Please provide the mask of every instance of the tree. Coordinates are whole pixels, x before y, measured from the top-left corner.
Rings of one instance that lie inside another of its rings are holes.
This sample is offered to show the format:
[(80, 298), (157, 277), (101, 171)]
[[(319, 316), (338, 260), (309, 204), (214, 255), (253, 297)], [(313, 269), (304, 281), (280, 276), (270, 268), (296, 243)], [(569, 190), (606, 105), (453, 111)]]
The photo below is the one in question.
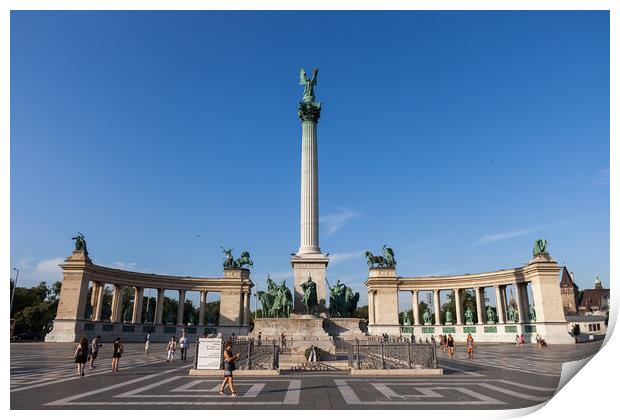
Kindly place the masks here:
[(368, 320), (368, 305), (364, 305), (364, 306), (359, 307), (356, 309), (355, 316), (357, 318)]

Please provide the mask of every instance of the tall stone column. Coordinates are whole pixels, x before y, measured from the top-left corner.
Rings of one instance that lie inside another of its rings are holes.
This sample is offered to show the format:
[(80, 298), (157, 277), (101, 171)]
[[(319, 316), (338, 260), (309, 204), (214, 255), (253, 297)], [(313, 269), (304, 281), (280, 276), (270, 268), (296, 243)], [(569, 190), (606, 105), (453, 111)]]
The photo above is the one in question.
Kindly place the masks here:
[(132, 323), (137, 324), (141, 323), (142, 317), (142, 311), (143, 297), (144, 287), (134, 287), (134, 301), (132, 319)]
[(200, 297), (199, 318), (199, 325), (204, 325), (205, 323), (205, 313), (206, 305), (207, 291), (201, 291), (200, 293)]
[(104, 292), (105, 288), (105, 284), (101, 283), (98, 285), (97, 292), (97, 303), (95, 308), (94, 309), (94, 313), (93, 320), (96, 321), (101, 321), (101, 316), (103, 305)]
[(462, 325), (462, 318), (463, 314), (462, 303), (461, 289), (454, 289), (455, 302), (456, 320), (456, 324), (458, 325)]
[(414, 325), (420, 325), (419, 308), (419, 292), (418, 290), (414, 290), (413, 292), (412, 290), (412, 308)]
[(496, 303), (496, 308), (498, 320), (498, 323), (505, 323), (505, 312), (504, 303), (502, 297), (503, 292), (502, 287), (501, 285), (497, 285), (496, 287), (495, 285)]
[(179, 298), (177, 316), (177, 325), (184, 325), (183, 319), (184, 313), (185, 297), (186, 291), (184, 290), (179, 290)]
[(313, 79), (307, 79), (303, 100), (299, 104), (298, 113), (302, 127), (301, 169), (300, 212), (300, 246), (298, 252), (291, 259), (294, 275), (294, 311), (298, 313), (305, 313), (306, 309), (302, 303), (303, 293), (302, 285), (310, 278), (316, 285), (319, 312), (326, 312), (327, 303), (326, 270), (329, 260), (327, 256), (321, 253), (319, 242), (319, 214), (317, 126), (321, 111), (321, 102), (315, 102), (313, 86), (316, 82), (318, 69), (314, 71)]
[(319, 245), (318, 206), (318, 169), (317, 124), (320, 117), (320, 113), (321, 107), (320, 103), (313, 103), (301, 102), (299, 108), (299, 114), (302, 124), (302, 148), (301, 171), (301, 189), (300, 246), (298, 254), (317, 254), (321, 253)]
[(163, 289), (157, 289), (157, 296), (155, 314), (155, 324), (162, 324), (163, 317), (164, 297), (165, 290)]
[(477, 315), (478, 318), (477, 321), (478, 324), (484, 324), (485, 322), (485, 309), (484, 296), (480, 287), (476, 287), (475, 290), (476, 295)]
[(441, 325), (441, 321), (440, 300), (440, 290), (435, 289), (437, 290), (434, 290), (434, 302), (435, 320), (435, 324), (437, 325)]

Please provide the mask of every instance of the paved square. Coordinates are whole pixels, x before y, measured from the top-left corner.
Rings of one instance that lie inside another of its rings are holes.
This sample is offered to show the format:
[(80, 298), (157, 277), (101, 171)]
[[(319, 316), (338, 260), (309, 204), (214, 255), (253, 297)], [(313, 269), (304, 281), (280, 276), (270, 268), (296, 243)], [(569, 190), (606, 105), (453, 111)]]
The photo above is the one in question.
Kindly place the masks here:
[(251, 409), (511, 409), (540, 404), (553, 396), (559, 380), (562, 362), (585, 358), (599, 350), (601, 342), (567, 346), (553, 346), (540, 350), (536, 346), (494, 345), (479, 345), (475, 360), (468, 360), (464, 347), (458, 347), (454, 360), (438, 349), (439, 363), (446, 375), (438, 377), (398, 377), (378, 376), (360, 377), (338, 372), (295, 373), (283, 374), (278, 377), (237, 377), (235, 382), (239, 396), (219, 395), (220, 378), (201, 378), (187, 375), (194, 357), (192, 348), (187, 363), (165, 363), (165, 344), (153, 344), (147, 356), (140, 344), (128, 344), (120, 363), (120, 373), (110, 373), (110, 345), (105, 346), (100, 353), (95, 369), (88, 369), (85, 377), (77, 376), (72, 362), (73, 344), (23, 343), (11, 345), (11, 409), (199, 409), (220, 408)]

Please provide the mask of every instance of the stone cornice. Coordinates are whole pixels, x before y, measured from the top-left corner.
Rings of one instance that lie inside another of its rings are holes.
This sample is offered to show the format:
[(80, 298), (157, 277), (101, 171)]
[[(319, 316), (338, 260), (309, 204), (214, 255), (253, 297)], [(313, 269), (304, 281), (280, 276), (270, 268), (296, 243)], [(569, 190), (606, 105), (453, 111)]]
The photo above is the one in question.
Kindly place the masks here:
[(82, 271), (87, 275), (89, 280), (96, 282), (103, 282), (109, 284), (119, 284), (124, 286), (154, 288), (158, 289), (196, 291), (218, 292), (225, 291), (249, 292), (253, 285), (249, 277), (249, 270), (243, 269), (232, 269), (224, 270), (224, 277), (214, 278), (185, 277), (153, 274), (135, 272), (101, 266), (86, 262), (78, 265), (71, 261), (67, 261), (61, 265), (64, 271)]
[(498, 285), (506, 285), (527, 282), (537, 275), (557, 275), (560, 269), (556, 262), (550, 261), (548, 262), (534, 262), (518, 268), (473, 274), (468, 274), (452, 276), (399, 277), (398, 282), (399, 290), (410, 290), (459, 289), (479, 287), (490, 287)]

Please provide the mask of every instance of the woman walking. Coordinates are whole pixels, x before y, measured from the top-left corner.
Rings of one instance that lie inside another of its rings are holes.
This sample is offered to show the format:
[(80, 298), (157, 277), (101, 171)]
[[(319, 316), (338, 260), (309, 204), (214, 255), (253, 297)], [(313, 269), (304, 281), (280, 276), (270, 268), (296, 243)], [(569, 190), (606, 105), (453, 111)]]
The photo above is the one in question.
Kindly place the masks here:
[(149, 346), (150, 346), (150, 342), (151, 338), (150, 337), (150, 333), (147, 333), (145, 340), (145, 354), (149, 355), (148, 354)]
[(450, 335), (452, 334), (448, 334), (447, 341), (447, 346), (449, 355), (452, 360), (454, 353), (454, 338)]
[(223, 395), (227, 383), (234, 397), (238, 396), (234, 387), (233, 378), (233, 374), (232, 372), (236, 369), (235, 362), (239, 358), (240, 354), (233, 355), (232, 350), (232, 341), (227, 341), (225, 345), (224, 356), (224, 379), (221, 385), (219, 392), (220, 395)]
[(473, 337), (472, 338), (471, 334), (468, 334), (466, 342), (467, 343), (468, 359), (474, 359), (474, 351), (475, 345)]
[(89, 347), (88, 340), (84, 337), (82, 337), (75, 351), (74, 356), (74, 360), (77, 366), (77, 372), (78, 376), (85, 376), (84, 369), (88, 359), (89, 353)]
[(174, 354), (176, 350), (177, 345), (175, 336), (173, 336), (170, 340), (167, 346), (167, 362), (172, 362), (174, 358)]
[(114, 372), (118, 372), (118, 367), (119, 359), (120, 359), (123, 352), (123, 346), (121, 343), (120, 337), (117, 337), (113, 345), (112, 367), (112, 371)]

